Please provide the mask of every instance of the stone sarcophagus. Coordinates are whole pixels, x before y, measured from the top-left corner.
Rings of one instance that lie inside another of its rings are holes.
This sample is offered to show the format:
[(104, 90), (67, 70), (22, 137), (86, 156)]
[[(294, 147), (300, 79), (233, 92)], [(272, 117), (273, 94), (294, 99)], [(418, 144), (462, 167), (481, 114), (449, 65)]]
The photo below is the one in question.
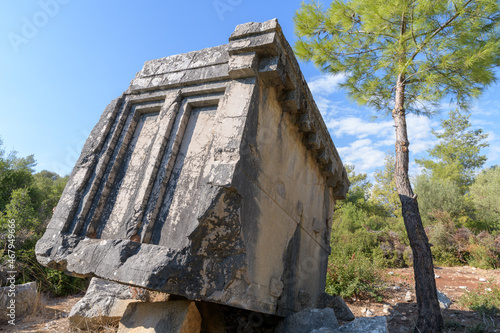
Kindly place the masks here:
[(331, 222), (335, 199), (345, 197), (349, 183), (341, 161), (299, 68), (297, 61), (276, 20), (239, 25), (224, 45), (146, 62), (125, 93), (108, 106), (87, 141), (44, 235), (36, 247), (37, 258), (42, 264), (79, 276), (95, 276), (126, 284), (269, 314), (286, 315), (315, 305), (324, 288)]

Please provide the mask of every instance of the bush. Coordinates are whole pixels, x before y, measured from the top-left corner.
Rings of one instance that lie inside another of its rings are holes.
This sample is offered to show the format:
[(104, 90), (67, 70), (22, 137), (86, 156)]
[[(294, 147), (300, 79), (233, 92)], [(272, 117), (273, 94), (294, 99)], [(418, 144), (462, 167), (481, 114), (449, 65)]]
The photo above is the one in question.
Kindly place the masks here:
[(415, 193), (418, 193), (418, 202), (419, 208), (424, 225), (431, 225), (439, 221), (439, 217), (435, 216), (435, 211), (443, 211), (448, 212), (451, 216), (455, 218), (463, 214), (464, 211), (468, 208), (467, 203), (458, 186), (450, 179), (446, 179), (432, 178), (425, 174), (421, 174), (415, 178)]
[(339, 209), (335, 212), (333, 222), (331, 241), (332, 253), (339, 253), (348, 257), (352, 256), (355, 253), (361, 254), (366, 257), (371, 259), (379, 265), (386, 267), (404, 267), (408, 265), (404, 258), (404, 252), (407, 246), (407, 240), (402, 220), (397, 218), (378, 215), (369, 215), (366, 210), (366, 207), (361, 207), (351, 202), (347, 202)]
[(332, 295), (339, 295), (343, 298), (353, 297), (360, 298), (372, 298), (378, 301), (382, 301), (381, 291), (381, 287), (376, 285), (383, 281), (383, 275), (381, 270), (368, 258), (361, 253), (356, 253), (349, 257), (346, 252), (342, 253), (337, 253), (331, 256), (329, 261), (327, 275), (326, 288), (326, 292)]
[[(44, 232), (51, 215), (52, 210), (60, 196), (68, 177), (61, 178), (54, 174), (43, 171), (35, 176), (36, 184), (29, 188), (19, 188), (12, 191), (10, 201), (0, 213), (0, 265), (8, 262), (7, 242), (10, 225), (9, 221), (15, 220), (15, 258), (16, 283), (20, 284), (33, 281), (37, 282), (41, 291), (50, 293), (54, 296), (62, 296), (77, 293), (85, 290), (87, 281), (83, 279), (69, 276), (49, 268), (45, 268), (37, 262), (34, 249), (37, 241)], [(6, 282), (0, 280), (0, 284)]]
[(469, 253), (470, 255), (468, 261), (469, 265), (480, 268), (487, 269), (495, 269), (500, 267), (500, 242), (496, 242), (499, 238), (496, 239), (487, 232), (482, 232), (474, 238), (469, 246)]
[(458, 246), (455, 240), (455, 226), (451, 223), (445, 223), (439, 222), (433, 226), (426, 228), (429, 235), (429, 242), (434, 245), (431, 248), (434, 262), (439, 265), (452, 266), (460, 265), (458, 250)]

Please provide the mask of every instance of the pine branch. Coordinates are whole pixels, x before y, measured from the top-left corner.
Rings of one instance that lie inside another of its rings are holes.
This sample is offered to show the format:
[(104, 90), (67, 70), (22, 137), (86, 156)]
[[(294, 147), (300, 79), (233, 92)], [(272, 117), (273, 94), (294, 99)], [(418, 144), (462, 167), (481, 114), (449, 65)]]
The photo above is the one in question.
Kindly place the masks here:
[[(418, 48), (413, 54), (407, 62), (404, 67), (405, 68), (407, 67), (409, 63), (415, 59), (415, 58), (420, 52), (433, 38), (447, 27), (458, 17), (459, 17), (461, 13), (459, 11), (455, 11), (457, 12), (443, 24), (438, 27), (430, 36), (430, 37), (425, 40), (420, 44)], [(463, 10), (470, 4), (473, 0), (469, 0), (463, 5)]]

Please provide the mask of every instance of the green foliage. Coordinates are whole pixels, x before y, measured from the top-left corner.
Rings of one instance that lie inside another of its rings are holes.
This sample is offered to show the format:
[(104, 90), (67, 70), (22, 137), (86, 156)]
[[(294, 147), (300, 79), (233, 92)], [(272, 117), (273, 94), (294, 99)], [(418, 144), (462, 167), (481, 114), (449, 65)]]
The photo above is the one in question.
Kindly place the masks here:
[(314, 62), (316, 66), (326, 72), (347, 74), (347, 80), (342, 85), (354, 101), (388, 112), (394, 108), (390, 105), (395, 99), (395, 84), (398, 76), (404, 79), (405, 111), (430, 114), (442, 98), (453, 97), (460, 107), (467, 107), (471, 99), (478, 97), (484, 88), (495, 81), (494, 68), (499, 64), (500, 50), (498, 3), (493, 0), (421, 1), (393, 0), (334, 0), (326, 10), (317, 2), (302, 3), (294, 18), (296, 34), (299, 38), (295, 45), (296, 54), (301, 59)]
[(438, 265), (449, 266), (456, 266), (464, 263), (459, 260), (462, 256), (460, 247), (454, 236), (456, 232), (455, 227), (452, 223), (444, 223), (440, 222), (432, 226), (428, 231), (430, 243), (434, 245), (431, 248), (434, 262)]
[(482, 167), (486, 161), (486, 156), (480, 154), (481, 148), (487, 147), (488, 143), (482, 142), (489, 136), (480, 129), (474, 130), (470, 129), (471, 125), (469, 121), (470, 114), (462, 114), (457, 110), (449, 111), (449, 118), (442, 121), (441, 125), (444, 131), (441, 133), (434, 130), (432, 132), (440, 141), (437, 145), (428, 151), (429, 155), (438, 160), (426, 159), (415, 160), (416, 162), (431, 172), (433, 178), (452, 181), (459, 187), (462, 193), (465, 193), (473, 181), (476, 170)]
[(350, 257), (355, 253), (359, 253), (379, 265), (387, 267), (403, 267), (409, 264), (404, 258), (404, 253), (407, 247), (407, 241), (402, 220), (387, 216), (383, 207), (377, 206), (373, 203), (369, 201), (362, 204), (347, 202), (337, 209), (333, 218), (331, 238), (332, 253)]
[(489, 230), (500, 230), (500, 197), (498, 194), (498, 189), (500, 189), (500, 168), (496, 167), (492, 167), (484, 171), (478, 175), (476, 181), (470, 186), (470, 196), (478, 212), (478, 214), (486, 223)]
[(19, 158), (16, 156), (16, 152), (12, 152), (6, 156), (4, 151), (2, 148), (2, 142), (0, 138), (0, 211), (3, 211), (10, 200), (12, 192), (17, 189), (29, 187), (33, 181), (33, 168), (36, 164), (33, 155), (23, 158)]
[[(3, 236), (7, 231), (7, 222), (10, 220), (16, 220), (16, 248), (29, 238), (34, 236), (35, 229), (38, 221), (37, 220), (36, 214), (32, 204), (28, 189), (24, 188), (20, 188), (12, 191), (10, 202), (6, 206), (4, 213), (0, 217), (0, 230)], [(2, 237), (1, 242), (7, 241), (5, 237)]]
[(326, 288), (326, 292), (333, 295), (339, 295), (343, 298), (353, 297), (360, 298), (372, 298), (380, 302), (382, 301), (381, 293), (382, 289), (380, 285), (383, 280), (383, 274), (370, 259), (366, 258), (363, 254), (357, 253), (349, 257), (344, 253), (334, 253), (330, 258), (327, 273)]
[(345, 164), (344, 166), (347, 172), (348, 177), (350, 182), (350, 186), (349, 191), (347, 195), (346, 201), (351, 202), (358, 202), (365, 201), (368, 199), (367, 195), (372, 186), (372, 185), (367, 179), (367, 174), (358, 174), (354, 171), (355, 167), (354, 165)]
[(500, 287), (496, 284), (491, 282), (486, 285), (482, 285), (474, 290), (463, 294), (459, 300), (459, 305), (468, 309), (479, 312), (481, 316), (485, 315), (490, 316), (498, 315), (500, 312)]
[[(388, 209), (390, 200), (386, 197), (395, 193), (390, 170), (392, 163), (389, 155), (384, 170), (377, 171), (377, 183), (373, 187), (367, 180), (366, 174), (355, 174), (353, 165), (347, 168), (352, 185), (353, 192), (349, 194), (344, 202), (338, 203), (332, 221), (331, 243), (332, 253), (330, 258), (327, 282), (327, 291), (347, 297), (374, 297), (376, 290), (367, 289), (366, 281), (371, 281), (372, 276), (365, 276), (366, 271), (380, 267), (402, 267), (411, 266), (413, 260), (402, 217), (395, 217), (395, 209)], [(475, 213), (473, 202), (468, 195), (463, 195), (457, 185), (449, 179), (433, 178), (426, 174), (415, 177), (415, 185), (422, 214), (427, 225), (426, 232), (429, 238), (434, 262), (439, 265), (451, 266), (468, 264), (472, 266), (484, 268), (499, 268), (500, 252), (500, 236), (488, 233), (479, 213)], [(481, 176), (476, 180), (482, 184), (490, 184), (491, 175), (485, 173), (488, 181), (483, 181)]]
[(372, 199), (374, 203), (383, 207), (388, 213), (391, 216), (401, 218), (401, 204), (394, 180), (395, 162), (393, 154), (387, 154), (385, 158), (385, 164), (383, 169), (376, 171), (374, 176), (376, 183), (371, 194)]
[(467, 200), (461, 192), (459, 187), (450, 179), (434, 178), (425, 173), (415, 177), (414, 185), (415, 191), (418, 195), (418, 202), (420, 211), (424, 225), (432, 224), (436, 222), (436, 213), (444, 211), (448, 213), (451, 217), (461, 220), (467, 219), (465, 212), (469, 209)]
[(493, 236), (486, 232), (482, 232), (476, 237), (472, 238), (470, 243), (469, 248), (470, 257), (468, 261), (470, 265), (476, 267), (486, 269), (493, 269), (500, 268), (500, 236), (496, 240)]
[(35, 174), (33, 168), (36, 164), (32, 155), (25, 158), (18, 158), (15, 153), (11, 153), (6, 157), (0, 141), (0, 264), (4, 264), (7, 260), (6, 246), (8, 221), (15, 220), (15, 248), (16, 252), (15, 269), (18, 273), (16, 280), (17, 284), (36, 280), (41, 285), (41, 290), (59, 296), (80, 292), (85, 289), (86, 280), (68, 276), (61, 272), (43, 267), (36, 261), (34, 248), (37, 240), (41, 237), (66, 184), (68, 177), (62, 177), (49, 171), (45, 171)]

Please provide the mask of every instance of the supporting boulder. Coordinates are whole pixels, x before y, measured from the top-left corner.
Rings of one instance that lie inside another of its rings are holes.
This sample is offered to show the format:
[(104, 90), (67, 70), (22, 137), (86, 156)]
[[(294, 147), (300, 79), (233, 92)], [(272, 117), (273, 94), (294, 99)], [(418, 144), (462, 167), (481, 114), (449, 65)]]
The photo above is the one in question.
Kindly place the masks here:
[(167, 301), (169, 302), (145, 303), (130, 303), (119, 325), (118, 333), (200, 333), (201, 327), (201, 316), (194, 302), (188, 301)]
[(84, 297), (73, 306), (69, 315), (69, 322), (71, 327), (86, 330), (92, 330), (107, 326), (117, 326), (127, 308), (130, 303), (144, 301), (147, 296), (147, 291), (137, 288), (133, 288), (129, 286), (97, 278), (93, 278)]

